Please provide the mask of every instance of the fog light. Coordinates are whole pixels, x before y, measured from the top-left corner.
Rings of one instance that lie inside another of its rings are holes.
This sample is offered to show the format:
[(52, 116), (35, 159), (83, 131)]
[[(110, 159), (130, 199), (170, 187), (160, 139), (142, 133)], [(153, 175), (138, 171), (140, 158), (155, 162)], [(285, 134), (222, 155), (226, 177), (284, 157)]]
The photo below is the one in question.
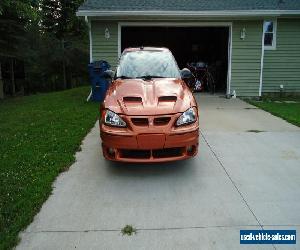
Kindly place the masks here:
[(196, 150), (196, 146), (192, 145), (193, 146), (188, 146), (187, 149), (187, 153), (189, 156), (193, 156), (195, 154)]
[(108, 148), (107, 151), (109, 157), (111, 158), (115, 158), (115, 149), (113, 148)]
[(115, 152), (113, 148), (108, 148), (108, 152), (110, 155), (114, 155), (114, 151)]

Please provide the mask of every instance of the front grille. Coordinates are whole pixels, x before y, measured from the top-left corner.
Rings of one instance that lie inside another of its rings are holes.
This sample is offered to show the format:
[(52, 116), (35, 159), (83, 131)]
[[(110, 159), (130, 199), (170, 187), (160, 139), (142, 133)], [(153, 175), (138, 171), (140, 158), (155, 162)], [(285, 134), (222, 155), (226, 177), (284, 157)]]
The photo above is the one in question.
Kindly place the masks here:
[(121, 151), (120, 149), (121, 156), (120, 154), (121, 158), (128, 158), (145, 159), (150, 158), (151, 154), (151, 150), (132, 150), (122, 149)]
[(146, 118), (132, 118), (131, 120), (134, 125), (139, 126), (148, 126), (148, 119)]
[(185, 148), (178, 147), (176, 148), (167, 148), (163, 149), (147, 150), (137, 150), (121, 149), (119, 150), (121, 159), (122, 158), (141, 159), (148, 159), (152, 156), (154, 158), (162, 158), (175, 157), (179, 157), (183, 155), (184, 149)]
[(159, 125), (157, 126), (162, 125), (167, 125), (171, 119), (171, 117), (157, 117), (159, 118), (155, 118), (154, 121), (154, 125)]
[(177, 147), (179, 148), (170, 148), (154, 150), (153, 149), (152, 154), (153, 158), (160, 158), (173, 157), (182, 156), (183, 150), (184, 149)]
[[(156, 126), (166, 125), (170, 122), (171, 118), (172, 117), (156, 117), (158, 118), (154, 118), (153, 123)], [(147, 126), (149, 125), (149, 121), (148, 118), (131, 118), (132, 123), (137, 126)]]

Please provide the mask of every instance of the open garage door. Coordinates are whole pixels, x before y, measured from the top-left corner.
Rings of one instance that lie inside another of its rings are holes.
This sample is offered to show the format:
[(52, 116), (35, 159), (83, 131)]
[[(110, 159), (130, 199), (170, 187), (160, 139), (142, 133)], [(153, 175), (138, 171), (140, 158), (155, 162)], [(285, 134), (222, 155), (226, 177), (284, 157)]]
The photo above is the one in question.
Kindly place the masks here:
[(161, 47), (166, 47), (170, 49), (174, 55), (180, 68), (187, 67), (187, 64), (193, 62), (203, 62), (208, 64), (215, 80), (216, 92), (229, 93), (228, 87), (229, 47), (229, 27), (194, 27), (152, 26), (131, 26), (121, 25), (121, 50), (130, 47), (144, 47), (148, 46)]

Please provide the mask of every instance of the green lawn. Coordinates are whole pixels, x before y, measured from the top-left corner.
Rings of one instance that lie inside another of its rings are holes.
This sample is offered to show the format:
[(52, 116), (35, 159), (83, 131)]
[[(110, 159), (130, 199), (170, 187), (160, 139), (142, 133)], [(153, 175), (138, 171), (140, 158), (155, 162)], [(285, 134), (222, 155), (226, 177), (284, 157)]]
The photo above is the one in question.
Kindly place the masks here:
[[(296, 98), (296, 97), (292, 98), (279, 98), (275, 99), (265, 98), (262, 101), (246, 100), (250, 103), (264, 110), (269, 112), (274, 115), (280, 117), (289, 122), (295, 125), (300, 127), (300, 97)], [(290, 102), (294, 102), (295, 103), (290, 103)]]
[(0, 102), (0, 249), (9, 249), (18, 243), (18, 232), (25, 228), (31, 221), (51, 192), (51, 185), (59, 173), (67, 169), (75, 160), (74, 153), (78, 150), (82, 140), (95, 123), (98, 116), (98, 104), (94, 103), (86, 103), (85, 100), (89, 92), (88, 86), (60, 92), (58, 92), (11, 99)]

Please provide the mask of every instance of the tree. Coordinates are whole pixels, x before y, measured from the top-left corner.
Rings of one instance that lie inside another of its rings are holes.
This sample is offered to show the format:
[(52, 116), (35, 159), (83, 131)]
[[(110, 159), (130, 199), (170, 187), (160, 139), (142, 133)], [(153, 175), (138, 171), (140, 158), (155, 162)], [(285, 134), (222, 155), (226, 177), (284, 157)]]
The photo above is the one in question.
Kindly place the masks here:
[[(77, 9), (84, 0), (0, 0), (0, 67), (5, 79), (10, 78), (10, 93), (15, 94), (17, 87), (22, 90), (22, 86), (15, 84), (15, 71), (16, 73), (16, 79), (21, 74), (23, 78), (23, 71), (25, 71), (25, 83), (27, 93), (38, 91), (47, 91), (59, 89), (63, 89), (73, 86), (73, 77), (86, 76), (86, 65), (88, 62), (88, 36), (87, 27), (83, 19), (79, 19), (75, 14)], [(0, 98), (2, 98), (3, 86), (0, 73)]]
[(3, 85), (4, 87), (2, 76), (2, 72), (1, 68), (2, 70), (1, 65), (1, 60), (0, 62), (0, 100), (4, 98), (4, 94)]
[(68, 60), (67, 55), (70, 50), (72, 50), (72, 40), (80, 38), (83, 39), (87, 34), (87, 28), (85, 22), (82, 20), (77, 18), (75, 14), (77, 9), (84, 0), (74, 0), (70, 1), (66, 0), (41, 0), (42, 18), (42, 26), (45, 31), (54, 34), (56, 38), (60, 40), (62, 53), (61, 64), (62, 62), (63, 85), (63, 89), (67, 88), (67, 68), (69, 63)]
[[(20, 52), (19, 47), (23, 40), (24, 31), (22, 28), (22, 24), (19, 23), (16, 18), (11, 15), (10, 14), (10, 19), (3, 19), (7, 17), (1, 15), (0, 18), (0, 33), (3, 34), (0, 39), (0, 62), (5, 62), (9, 61), (10, 65), (11, 85), (11, 91), (14, 96), (15, 92), (14, 67), (15, 59), (20, 57)], [(2, 92), (3, 90), (3, 82), (2, 84)], [(1, 63), (0, 63), (1, 66), (3, 64)]]
[[(1, 0), (0, 5), (0, 34), (1, 32), (0, 41), (0, 68), (4, 62), (10, 61), (11, 88), (12, 95), (16, 94), (15, 93), (15, 83), (14, 70), (15, 60), (22, 57), (21, 48), (24, 43), (24, 38), (26, 23), (34, 18), (34, 10), (32, 7), (36, 5), (36, 0)], [(3, 94), (3, 87), (2, 74), (0, 74), (0, 98), (4, 96)]]

